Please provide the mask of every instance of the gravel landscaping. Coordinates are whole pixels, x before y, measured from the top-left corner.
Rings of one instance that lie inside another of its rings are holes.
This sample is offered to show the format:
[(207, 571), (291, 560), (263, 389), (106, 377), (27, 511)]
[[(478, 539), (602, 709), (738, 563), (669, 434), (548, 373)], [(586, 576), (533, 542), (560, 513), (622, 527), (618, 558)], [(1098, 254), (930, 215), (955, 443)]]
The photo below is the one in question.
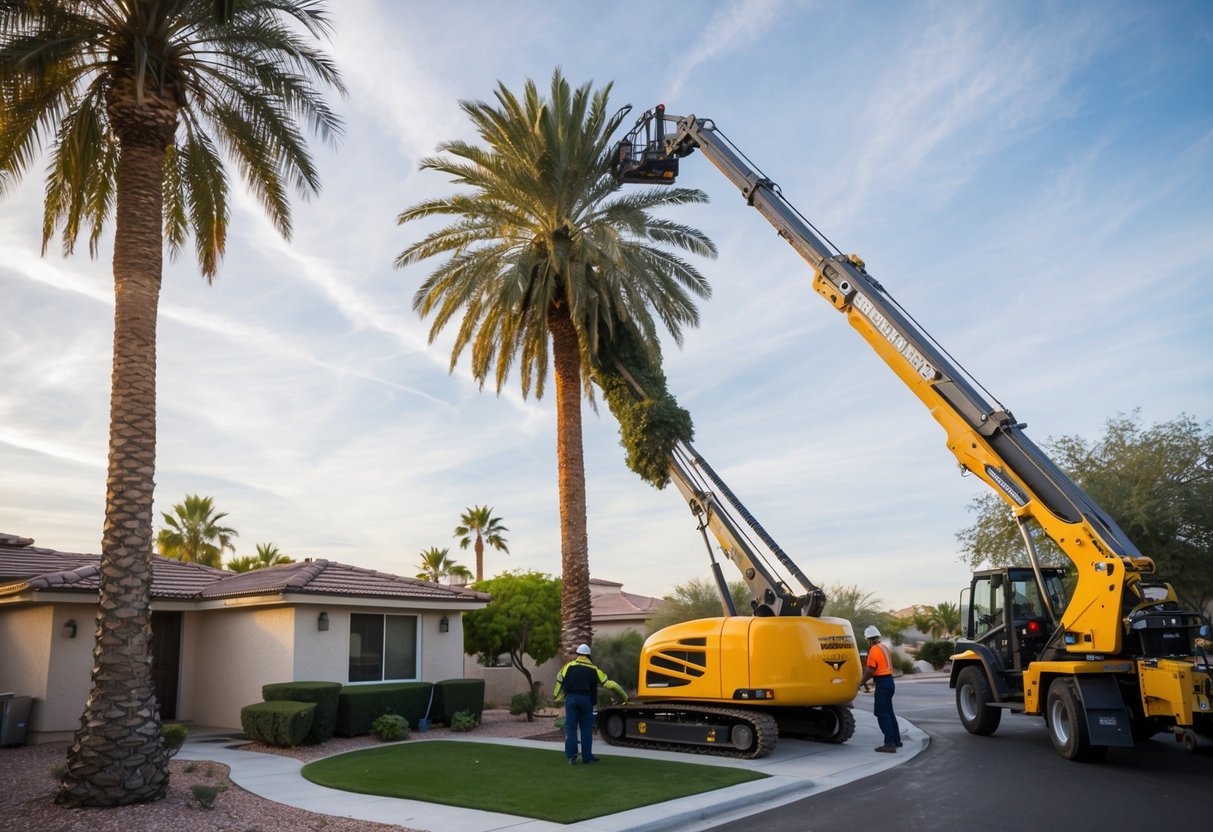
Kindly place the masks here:
[[(260, 798), (230, 783), (227, 766), (209, 762), (176, 760), (170, 762), (170, 783), (167, 797), (151, 804), (103, 809), (69, 809), (52, 803), (58, 786), (51, 770), (65, 762), (67, 743), (51, 743), (34, 746), (0, 748), (0, 817), (7, 832), (220, 832), (403, 832), (410, 828), (307, 812)], [(552, 717), (539, 717), (529, 723), (504, 711), (485, 711), (481, 725), (471, 732), (456, 734), (443, 727), (433, 727), (426, 733), (414, 732), (410, 741), (452, 736), (475, 738), (509, 737), (562, 741), (562, 734), (553, 727)], [(374, 737), (336, 738), (320, 745), (281, 750), (250, 743), (247, 750), (281, 754), (306, 761), (378, 744)], [(219, 788), (211, 809), (201, 807), (193, 793), (195, 786)]]

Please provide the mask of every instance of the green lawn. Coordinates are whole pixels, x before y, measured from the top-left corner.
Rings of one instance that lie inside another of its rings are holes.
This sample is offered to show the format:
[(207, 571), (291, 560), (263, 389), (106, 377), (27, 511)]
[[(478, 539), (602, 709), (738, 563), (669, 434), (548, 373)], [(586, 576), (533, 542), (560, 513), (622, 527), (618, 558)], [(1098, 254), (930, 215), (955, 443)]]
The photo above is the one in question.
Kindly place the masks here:
[(303, 776), (314, 783), (342, 790), (494, 811), (562, 823), (570, 823), (725, 787), (767, 776), (741, 768), (700, 765), (632, 757), (601, 757), (599, 764), (570, 766), (561, 751), (477, 743), (438, 740), (396, 744), (353, 752), (313, 762), (303, 767)]

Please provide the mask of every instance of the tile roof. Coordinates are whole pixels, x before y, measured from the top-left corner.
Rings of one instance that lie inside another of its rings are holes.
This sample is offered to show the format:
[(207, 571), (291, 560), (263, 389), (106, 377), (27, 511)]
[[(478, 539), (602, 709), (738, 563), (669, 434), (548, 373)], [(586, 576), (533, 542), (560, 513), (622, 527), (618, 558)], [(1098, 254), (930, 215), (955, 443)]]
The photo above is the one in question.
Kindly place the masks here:
[[(153, 557), (151, 597), (180, 600), (204, 600), (276, 594), (325, 595), (406, 600), (444, 601), (457, 604), (487, 602), (489, 595), (460, 587), (452, 587), (325, 560), (310, 560), (242, 573), (235, 573), (198, 564)], [(0, 533), (0, 596), (16, 594), (31, 590), (40, 591), (97, 593), (100, 586), (100, 556), (69, 553), (35, 547), (31, 539)]]
[(454, 601), (488, 601), (489, 595), (461, 587), (454, 587), (423, 580), (404, 577), (332, 561), (318, 559), (251, 571), (230, 576), (205, 588), (200, 594), (201, 598), (223, 598), (237, 596), (280, 593), (291, 593)]
[(593, 596), (592, 601), (592, 617), (596, 619), (608, 617), (646, 618), (655, 614), (664, 602), (663, 599), (623, 592), (616, 593), (605, 593)]

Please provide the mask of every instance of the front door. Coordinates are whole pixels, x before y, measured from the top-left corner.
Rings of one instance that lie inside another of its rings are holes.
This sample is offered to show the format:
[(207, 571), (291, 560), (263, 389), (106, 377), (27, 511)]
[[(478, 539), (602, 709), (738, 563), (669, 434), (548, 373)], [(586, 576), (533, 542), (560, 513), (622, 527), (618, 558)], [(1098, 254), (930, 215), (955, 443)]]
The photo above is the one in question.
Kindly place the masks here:
[(180, 672), (182, 629), (182, 613), (178, 611), (154, 612), (151, 617), (152, 631), (151, 647), (152, 659), (151, 673), (161, 720), (173, 720), (177, 718), (178, 683)]

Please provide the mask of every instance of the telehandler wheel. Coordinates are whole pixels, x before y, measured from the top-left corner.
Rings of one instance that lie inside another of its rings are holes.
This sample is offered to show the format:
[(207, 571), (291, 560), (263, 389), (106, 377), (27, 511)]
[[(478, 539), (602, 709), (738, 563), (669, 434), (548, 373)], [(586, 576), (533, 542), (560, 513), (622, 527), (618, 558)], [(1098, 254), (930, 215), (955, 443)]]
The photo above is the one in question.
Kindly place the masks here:
[(1074, 682), (1070, 679), (1056, 679), (1049, 688), (1046, 703), (1046, 719), (1051, 741), (1056, 751), (1068, 760), (1077, 761), (1093, 761), (1101, 758), (1107, 753), (1107, 747), (1090, 744), (1086, 720), (1085, 710), (1075, 690)]
[(976, 735), (991, 735), (998, 729), (1003, 710), (990, 705), (994, 698), (990, 684), (982, 668), (974, 665), (962, 669), (959, 675), (956, 691), (956, 704), (960, 720), (967, 731)]

